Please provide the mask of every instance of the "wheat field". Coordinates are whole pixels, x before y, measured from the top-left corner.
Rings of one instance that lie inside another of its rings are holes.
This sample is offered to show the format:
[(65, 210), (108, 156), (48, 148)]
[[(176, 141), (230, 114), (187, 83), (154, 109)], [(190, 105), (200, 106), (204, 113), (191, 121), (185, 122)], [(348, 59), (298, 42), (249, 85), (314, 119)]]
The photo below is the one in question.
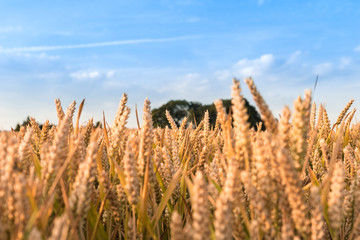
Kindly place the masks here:
[(150, 102), (147, 98), (144, 103), (141, 128), (129, 130), (126, 126), (130, 111), (127, 102), (127, 94), (123, 95), (112, 126), (104, 124), (102, 128), (94, 128), (92, 118), (82, 127), (79, 123), (83, 102), (79, 106), (76, 114), (74, 101), (64, 113), (60, 100), (54, 100), (59, 121), (57, 126), (50, 126), (48, 121), (40, 128), (34, 119), (18, 132), (0, 132), (0, 239), (132, 239), (220, 239), (360, 239), (360, 125), (353, 121), (355, 109), (351, 109), (353, 99), (347, 104), (335, 123), (331, 124), (324, 106), (313, 104), (310, 91), (306, 91), (304, 97), (299, 97), (294, 101), (293, 112), (285, 105), (279, 119), (275, 119), (251, 78), (245, 80), (257, 105), (267, 131), (257, 131), (250, 128), (239, 81), (234, 79), (231, 91), (232, 105), (231, 113), (227, 114), (220, 100), (216, 101), (217, 119), (215, 126), (210, 126), (208, 111), (198, 125), (188, 123), (186, 117), (178, 127), (168, 112), (166, 116), (172, 128), (153, 128)]

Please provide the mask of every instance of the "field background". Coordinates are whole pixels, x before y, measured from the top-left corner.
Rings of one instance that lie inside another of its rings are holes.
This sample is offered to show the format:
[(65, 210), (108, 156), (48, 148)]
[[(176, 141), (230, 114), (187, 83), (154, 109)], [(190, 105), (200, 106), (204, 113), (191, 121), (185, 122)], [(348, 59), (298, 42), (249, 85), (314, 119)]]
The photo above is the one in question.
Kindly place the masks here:
[(294, 102), (294, 112), (285, 106), (279, 119), (275, 119), (250, 77), (246, 82), (260, 111), (266, 130), (250, 128), (246, 108), (239, 81), (234, 79), (232, 89), (232, 114), (226, 113), (221, 100), (216, 101), (217, 117), (215, 126), (210, 127), (209, 112), (205, 112), (200, 124), (194, 125), (185, 118), (179, 127), (167, 111), (166, 116), (171, 127), (153, 128), (150, 100), (145, 99), (141, 127), (137, 129), (127, 129), (126, 125), (130, 111), (127, 105), (127, 94), (122, 96), (113, 126), (109, 126), (104, 118), (104, 128), (94, 128), (91, 118), (86, 126), (80, 126), (79, 121), (84, 102), (79, 105), (75, 125), (73, 121), (76, 103), (72, 103), (64, 113), (59, 98), (55, 101), (59, 125), (50, 127), (48, 121), (40, 129), (34, 118), (26, 127), (22, 126), (19, 132), (1, 132), (0, 201), (4, 203), (0, 210), (0, 235), (5, 239), (223, 239), (355, 239), (360, 236), (359, 191), (359, 124), (352, 122), (356, 109), (351, 109), (352, 99), (345, 107), (334, 124), (330, 124), (325, 107), (312, 103), (310, 91), (306, 91), (304, 98), (298, 97)]

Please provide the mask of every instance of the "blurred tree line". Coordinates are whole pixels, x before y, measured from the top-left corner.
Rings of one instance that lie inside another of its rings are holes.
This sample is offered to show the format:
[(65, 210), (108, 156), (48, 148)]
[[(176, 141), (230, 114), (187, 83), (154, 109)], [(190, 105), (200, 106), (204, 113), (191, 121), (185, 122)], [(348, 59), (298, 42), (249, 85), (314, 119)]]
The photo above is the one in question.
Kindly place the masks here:
[[(217, 113), (216, 109), (214, 104), (204, 105), (198, 102), (189, 102), (185, 100), (172, 100), (159, 107), (152, 110), (152, 116), (154, 127), (161, 127), (170, 126), (166, 117), (166, 110), (168, 110), (170, 114), (179, 127), (184, 118), (187, 117), (189, 122), (190, 121), (198, 124), (202, 119), (206, 110), (210, 111), (209, 112), (210, 120), (210, 125), (214, 126), (216, 121)], [(245, 107), (247, 108), (247, 112), (249, 116), (248, 122), (250, 123), (250, 127), (257, 129), (257, 127), (262, 120), (259, 114), (254, 106), (250, 105), (248, 101), (245, 99)], [(232, 105), (230, 99), (225, 99), (227, 100), (222, 100), (227, 113), (229, 114)], [(262, 124), (262, 130), (265, 130), (264, 124)]]
[[(18, 123), (14, 129), (11, 130), (16, 131), (20, 131), (20, 129), (23, 125), (25, 127), (29, 125), (31, 121), (30, 117), (28, 116), (22, 123)], [(38, 124), (40, 129), (42, 129), (43, 125), (44, 124), (36, 123)], [(54, 125), (50, 124), (50, 128), (51, 127)]]
[[(29, 125), (31, 121), (31, 118), (28, 116), (22, 123), (18, 123), (14, 129), (11, 130), (16, 131), (20, 131), (20, 129), (23, 125), (25, 127)], [(93, 124), (94, 128), (96, 128), (103, 125), (100, 123), (102, 122), (98, 121), (97, 122)], [(44, 124), (38, 123), (37, 121), (37, 123), (39, 126), (39, 127), (41, 131)], [(55, 124), (49, 124), (50, 128)]]
[[(186, 117), (188, 118), (188, 122), (192, 122), (198, 124), (202, 119), (206, 110), (209, 110), (210, 124), (212, 127), (215, 125), (217, 114), (216, 107), (212, 104), (204, 105), (198, 102), (194, 102), (183, 100), (171, 100), (158, 108), (154, 108), (152, 111), (152, 115), (153, 123), (154, 127), (161, 127), (170, 126), (165, 113), (167, 109), (177, 125), (180, 126), (182, 120)], [(251, 127), (256, 130), (260, 122), (263, 123), (261, 118), (255, 107), (249, 104), (249, 102), (245, 99), (244, 99), (247, 112), (249, 117), (248, 121)], [(18, 123), (13, 130), (18, 131), (20, 130), (21, 126), (25, 126), (29, 125), (31, 120), (29, 116), (22, 123)], [(231, 109), (232, 104), (230, 99), (225, 99), (227, 100), (222, 100), (227, 113), (229, 114)], [(102, 125), (99, 121), (94, 124), (94, 128)], [(42, 128), (43, 124), (38, 123), (41, 130)], [(264, 124), (262, 124), (262, 130), (265, 130)]]

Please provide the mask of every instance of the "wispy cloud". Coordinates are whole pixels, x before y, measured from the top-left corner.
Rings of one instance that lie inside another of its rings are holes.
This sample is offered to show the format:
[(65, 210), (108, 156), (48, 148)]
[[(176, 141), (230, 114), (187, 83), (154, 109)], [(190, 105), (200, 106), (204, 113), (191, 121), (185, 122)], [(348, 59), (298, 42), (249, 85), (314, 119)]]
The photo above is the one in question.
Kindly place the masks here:
[(36, 53), (20, 52), (16, 52), (14, 55), (21, 58), (30, 59), (50, 60), (56, 60), (60, 59), (60, 56), (56, 55), (49, 55), (43, 52), (41, 53)]
[(200, 18), (195, 16), (196, 17), (190, 17), (186, 19), (186, 22), (191, 23), (195, 23), (200, 21)]
[(102, 79), (106, 82), (110, 81), (110, 82), (116, 78), (116, 72), (115, 70), (111, 70), (101, 69), (99, 70), (82, 70), (70, 73), (69, 75), (71, 78), (80, 82), (91, 81), (93, 81), (97, 79)]
[(360, 45), (358, 46), (354, 49), (356, 52), (360, 52)]
[(116, 72), (115, 70), (110, 70), (106, 73), (106, 77), (109, 78), (113, 78), (115, 76)]
[[(212, 97), (207, 96), (210, 89), (214, 90), (213, 87), (210, 81), (211, 81), (206, 74), (195, 72), (188, 72), (171, 78), (170, 83), (165, 85), (160, 86), (155, 90), (162, 96), (166, 96), (170, 99), (177, 99), (200, 100), (205, 102), (209, 101), (213, 101)], [(200, 95), (202, 99), (198, 99)]]
[(348, 66), (352, 63), (352, 58), (350, 57), (341, 57), (339, 60), (340, 64), (339, 62), (339, 67), (342, 68), (344, 68)]
[(273, 54), (264, 54), (259, 58), (250, 60), (246, 58), (240, 60), (236, 63), (234, 67), (234, 71), (236, 75), (242, 77), (242, 78), (250, 76), (255, 76), (262, 75), (265, 71), (271, 67), (274, 62), (275, 58), (274, 58)]
[(323, 75), (327, 74), (333, 70), (333, 64), (329, 62), (325, 62), (327, 63), (321, 63), (314, 66), (314, 74), (319, 75), (317, 74), (322, 75)]
[(294, 63), (301, 57), (302, 53), (299, 49), (298, 51), (293, 52), (286, 61), (286, 64), (292, 64)]
[(79, 81), (86, 81), (91, 80), (89, 81), (96, 79), (100, 77), (101, 75), (99, 71), (90, 71), (88, 72), (82, 71), (78, 72), (75, 72), (70, 74), (70, 77)]
[(21, 31), (22, 29), (22, 27), (20, 26), (4, 26), (6, 27), (2, 26), (4, 27), (0, 27), (0, 33), (16, 32)]
[(30, 52), (35, 52), (42, 51), (40, 52), (50, 51), (61, 50), (74, 49), (87, 48), (104, 47), (111, 46), (126, 45), (130, 45), (146, 43), (166, 42), (186, 40), (197, 38), (194, 36), (178, 36), (180, 37), (164, 38), (154, 38), (136, 39), (128, 40), (112, 41), (93, 43), (80, 44), (68, 45), (46, 46), (32, 46), (28, 47), (6, 48), (2, 48), (0, 45), (0, 53), (9, 53)]
[(264, 4), (264, 0), (258, 0), (258, 5), (260, 6)]
[(229, 79), (231, 79), (232, 74), (230, 70), (216, 70), (214, 74), (218, 80), (223, 81), (229, 81)]

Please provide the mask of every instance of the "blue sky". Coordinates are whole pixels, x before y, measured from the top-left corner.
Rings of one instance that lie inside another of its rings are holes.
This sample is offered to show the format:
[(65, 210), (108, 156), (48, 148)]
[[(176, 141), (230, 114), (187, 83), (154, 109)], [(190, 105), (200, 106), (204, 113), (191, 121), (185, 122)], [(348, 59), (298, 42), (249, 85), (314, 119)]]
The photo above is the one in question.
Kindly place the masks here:
[[(285, 104), (291, 106), (298, 95), (302, 95), (305, 89), (312, 89), (317, 75), (320, 79), (313, 97), (316, 102), (325, 104), (333, 120), (351, 98), (355, 99), (355, 107), (360, 107), (360, 33), (358, 29), (360, 22), (360, 1), (304, 0), (300, 1), (261, 0), (223, 1), (171, 0), (149, 1), (108, 0), (100, 1), (87, 0), (67, 1), (0, 1), (0, 129), (9, 129), (29, 116), (34, 116), (40, 123), (48, 119), (53, 122), (57, 122), (54, 98), (60, 98), (65, 108), (73, 99), (79, 103), (86, 98), (81, 123), (93, 116), (95, 121), (101, 120), (103, 110), (110, 124), (113, 119), (123, 92), (128, 93), (132, 113), (128, 127), (136, 126), (134, 110), (137, 103), (140, 114), (145, 97), (150, 99), (153, 107), (157, 107), (171, 99), (182, 99), (210, 103), (219, 98), (230, 98), (230, 90), (233, 76), (242, 79), (251, 75), (276, 116)], [(244, 95), (250, 99), (249, 92), (243, 82)]]

